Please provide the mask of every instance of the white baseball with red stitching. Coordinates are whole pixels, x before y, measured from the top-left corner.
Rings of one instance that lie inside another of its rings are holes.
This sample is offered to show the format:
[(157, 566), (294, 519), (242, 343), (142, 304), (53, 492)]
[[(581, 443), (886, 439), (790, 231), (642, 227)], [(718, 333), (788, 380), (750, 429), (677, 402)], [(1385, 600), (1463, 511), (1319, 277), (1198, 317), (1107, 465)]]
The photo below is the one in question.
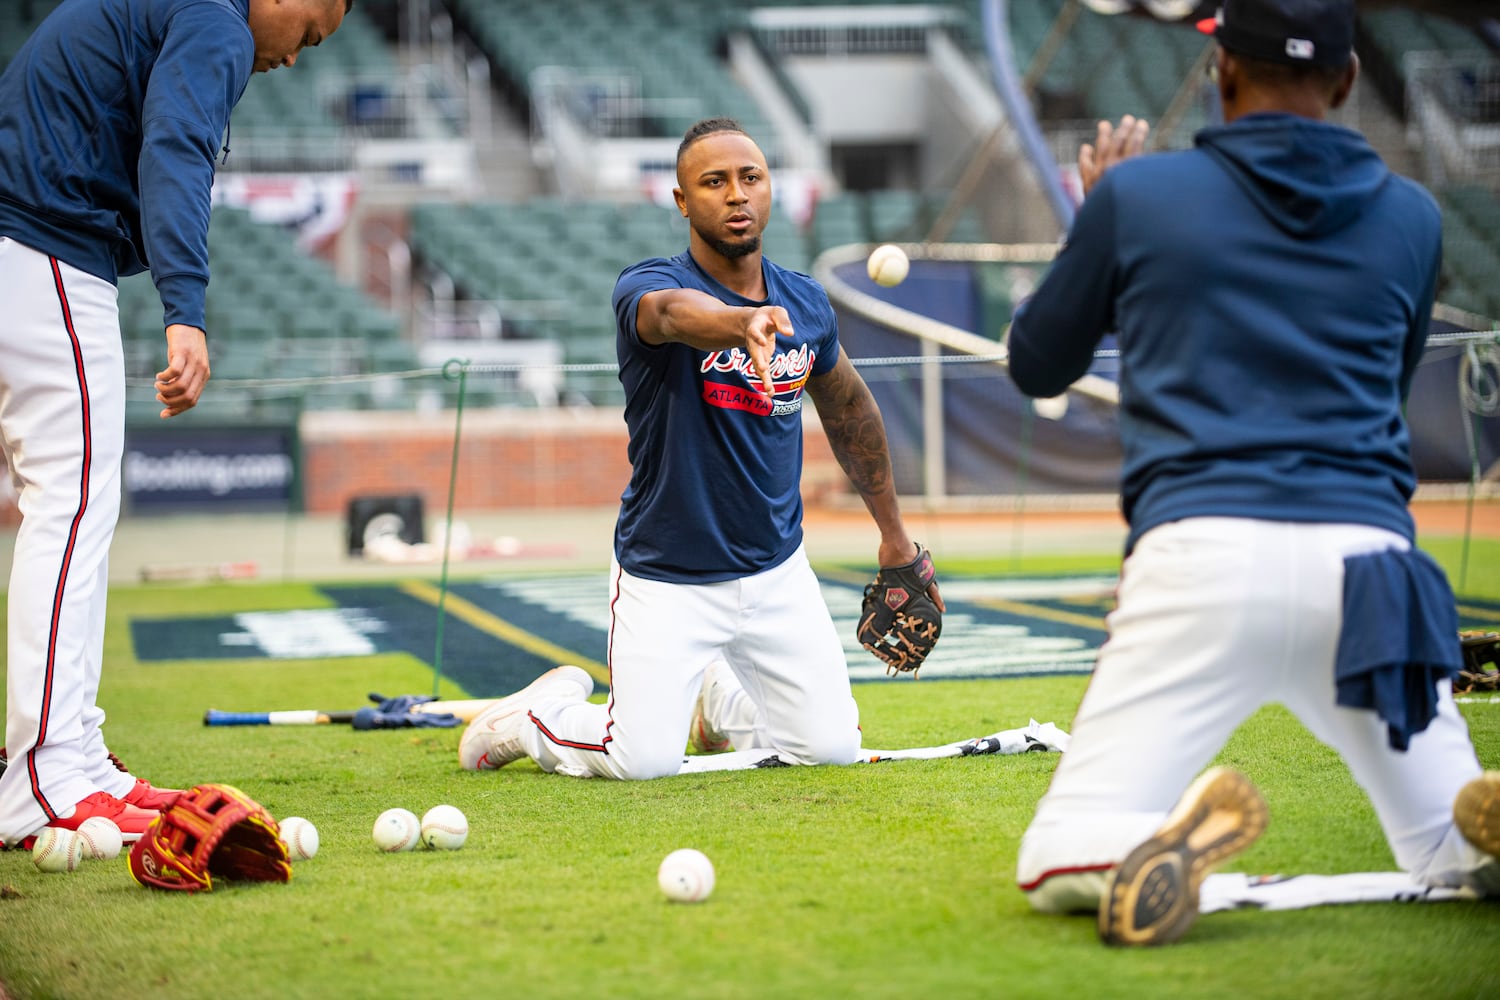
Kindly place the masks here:
[(710, 860), (700, 851), (689, 847), (673, 851), (664, 858), (658, 870), (658, 884), (664, 894), (673, 902), (702, 902), (712, 893), (715, 883), (715, 870)]
[(77, 830), (85, 859), (110, 860), (118, 857), (123, 847), (122, 834), (119, 827), (108, 818), (101, 816), (93, 816), (83, 822)]
[(76, 871), (82, 861), (84, 844), (74, 831), (53, 827), (46, 827), (38, 835), (32, 851), (33, 862), (40, 871), (51, 873)]
[(280, 838), (287, 847), (289, 860), (296, 862), (309, 859), (315, 856), (321, 843), (317, 828), (307, 819), (297, 816), (292, 816), (281, 820), (278, 825)]
[(463, 846), (469, 833), (469, 827), (465, 815), (454, 806), (445, 804), (433, 807), (424, 814), (421, 821), (421, 842), (430, 849), (440, 849), (455, 850)]
[(392, 853), (412, 850), (419, 841), (421, 833), (420, 824), (415, 814), (403, 808), (394, 808), (384, 811), (376, 820), (373, 831), (374, 842), (382, 851)]

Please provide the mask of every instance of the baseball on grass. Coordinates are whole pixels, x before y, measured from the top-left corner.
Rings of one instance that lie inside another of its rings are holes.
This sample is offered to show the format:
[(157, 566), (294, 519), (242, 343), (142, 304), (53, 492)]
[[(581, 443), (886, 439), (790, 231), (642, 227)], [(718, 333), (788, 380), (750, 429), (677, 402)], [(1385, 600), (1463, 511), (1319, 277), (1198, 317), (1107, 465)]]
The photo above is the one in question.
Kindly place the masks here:
[(456, 850), (464, 845), (469, 831), (466, 817), (461, 811), (452, 805), (442, 804), (431, 808), (422, 817), (420, 826), (422, 843), (430, 849)]
[(909, 259), (901, 248), (894, 245), (886, 244), (878, 247), (871, 253), (867, 261), (867, 272), (871, 280), (884, 287), (892, 287), (901, 283), (907, 276), (909, 269)]
[(37, 836), (32, 851), (33, 860), (37, 868), (44, 872), (52, 873), (77, 870), (82, 860), (84, 849), (83, 841), (74, 831), (47, 826)]
[(399, 852), (412, 850), (420, 840), (421, 830), (419, 820), (413, 812), (403, 808), (391, 808), (380, 814), (375, 823), (373, 831), (374, 842), (384, 852)]
[(672, 901), (685, 903), (702, 901), (710, 895), (715, 885), (715, 872), (711, 861), (700, 851), (690, 848), (682, 848), (669, 853), (662, 861), (658, 871), (658, 883), (662, 892)]
[(289, 860), (294, 861), (306, 860), (316, 856), (320, 842), (317, 828), (308, 820), (299, 816), (292, 816), (281, 820), (278, 825), (281, 839), (287, 845)]
[(110, 860), (118, 857), (122, 849), (122, 834), (118, 826), (108, 818), (101, 816), (94, 816), (80, 824), (76, 834), (81, 841), (84, 859)]

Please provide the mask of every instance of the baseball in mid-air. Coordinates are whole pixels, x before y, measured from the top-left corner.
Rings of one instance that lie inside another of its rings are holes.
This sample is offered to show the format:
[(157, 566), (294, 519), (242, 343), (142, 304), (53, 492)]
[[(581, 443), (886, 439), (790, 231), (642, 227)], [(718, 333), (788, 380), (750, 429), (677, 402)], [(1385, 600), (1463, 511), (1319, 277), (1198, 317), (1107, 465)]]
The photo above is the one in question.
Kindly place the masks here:
[(463, 846), (467, 838), (469, 829), (466, 817), (461, 811), (452, 805), (442, 804), (431, 808), (422, 817), (420, 826), (422, 843), (430, 849), (440, 849), (455, 850)]
[(667, 898), (675, 902), (689, 903), (704, 901), (711, 893), (715, 884), (715, 872), (711, 861), (700, 851), (689, 847), (670, 852), (661, 862), (658, 872), (658, 885)]
[(867, 261), (867, 273), (874, 282), (885, 287), (892, 287), (898, 285), (907, 277), (909, 269), (909, 261), (905, 252), (898, 246), (886, 244), (878, 247), (871, 253)]
[(1067, 394), (1064, 393), (1054, 397), (1034, 399), (1032, 402), (1035, 413), (1042, 418), (1050, 420), (1060, 420), (1067, 414), (1069, 402)]
[(45, 827), (37, 836), (32, 851), (33, 862), (40, 871), (51, 873), (76, 871), (83, 858), (84, 842), (74, 831), (53, 827)]
[(278, 825), (281, 839), (287, 845), (289, 860), (294, 861), (306, 860), (316, 856), (320, 842), (317, 828), (307, 819), (297, 816), (291, 816), (280, 821)]
[(110, 860), (118, 857), (123, 847), (122, 834), (118, 826), (108, 818), (101, 816), (94, 816), (84, 821), (77, 830), (77, 835), (82, 845), (84, 859)]
[(421, 837), (421, 827), (417, 816), (409, 810), (402, 808), (392, 808), (381, 813), (374, 824), (373, 835), (374, 842), (382, 851), (389, 852), (411, 851), (415, 847)]

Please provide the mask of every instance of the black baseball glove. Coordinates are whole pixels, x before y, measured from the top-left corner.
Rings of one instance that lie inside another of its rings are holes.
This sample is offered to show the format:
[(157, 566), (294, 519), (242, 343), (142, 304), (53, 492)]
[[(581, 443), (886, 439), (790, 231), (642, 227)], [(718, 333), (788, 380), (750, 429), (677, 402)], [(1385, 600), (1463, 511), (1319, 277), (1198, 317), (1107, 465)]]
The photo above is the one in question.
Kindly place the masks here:
[(918, 556), (911, 562), (902, 566), (881, 568), (872, 583), (866, 586), (857, 636), (862, 646), (887, 665), (887, 673), (916, 673), (934, 647), (941, 632), (942, 614), (927, 592), (936, 579), (930, 551), (918, 545)]

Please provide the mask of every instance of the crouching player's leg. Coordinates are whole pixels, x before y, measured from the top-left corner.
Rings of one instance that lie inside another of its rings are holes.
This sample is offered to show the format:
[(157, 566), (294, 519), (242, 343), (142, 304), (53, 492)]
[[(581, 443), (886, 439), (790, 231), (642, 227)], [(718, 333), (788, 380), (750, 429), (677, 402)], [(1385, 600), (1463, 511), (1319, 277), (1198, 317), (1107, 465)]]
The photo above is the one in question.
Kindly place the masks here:
[(460, 760), (465, 768), (491, 769), (530, 756), (544, 771), (638, 781), (679, 773), (696, 700), (702, 687), (705, 667), (723, 657), (724, 647), (733, 639), (742, 617), (741, 580), (689, 585), (644, 579), (625, 573), (616, 562), (611, 571), (609, 648), (610, 694), (604, 705), (587, 701), (594, 681), (578, 667), (564, 666), (545, 674), (526, 689), (496, 703), (470, 725), (461, 743)]
[(709, 672), (704, 702), (711, 715), (710, 725), (732, 738), (734, 750), (773, 749), (783, 763), (798, 765), (848, 764), (858, 760), (862, 739), (843, 646), (804, 550), (800, 548), (780, 565), (741, 580), (743, 617), (735, 639), (723, 651), (727, 672), (720, 665)]
[(1044, 913), (1100, 912), (1103, 939), (1112, 943), (1156, 944), (1180, 937), (1197, 914), (1197, 887), (1208, 870), (1250, 844), (1266, 825), (1260, 794), (1241, 775), (1217, 770), (1199, 776), (1236, 727), (1262, 704), (1270, 685), (1256, 665), (1279, 662), (1278, 605), (1266, 596), (1278, 574), (1247, 572), (1266, 547), (1249, 524), (1221, 519), (1194, 519), (1165, 525), (1143, 535), (1124, 565), (1116, 610), (1109, 617), (1110, 633), (1072, 726), (1072, 739), (1022, 841), (1016, 878), (1034, 908)]

